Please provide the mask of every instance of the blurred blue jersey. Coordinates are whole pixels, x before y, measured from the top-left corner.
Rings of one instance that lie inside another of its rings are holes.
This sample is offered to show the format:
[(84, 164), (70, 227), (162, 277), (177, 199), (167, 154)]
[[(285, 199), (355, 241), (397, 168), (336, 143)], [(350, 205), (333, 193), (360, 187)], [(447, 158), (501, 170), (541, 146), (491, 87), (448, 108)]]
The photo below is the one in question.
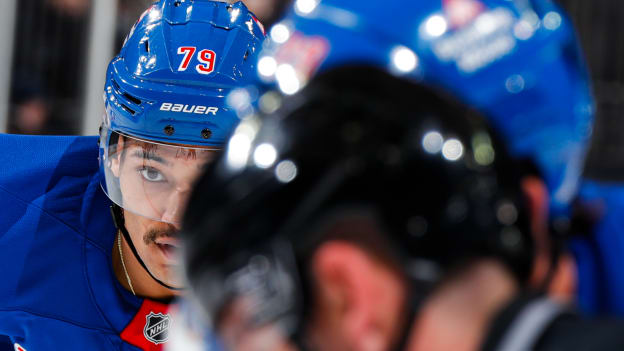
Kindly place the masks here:
[(624, 317), (624, 185), (601, 183), (593, 181), (584, 181), (580, 191), (580, 199), (585, 205), (593, 208), (600, 214), (598, 222), (594, 225), (591, 235), (573, 241), (571, 247), (577, 261), (579, 286), (578, 297), (581, 309), (592, 314), (613, 314)]
[(111, 258), (116, 230), (112, 221), (109, 208), (111, 204), (99, 186), (97, 137), (51, 137), (0, 135), (0, 210), (0, 314), (0, 335), (8, 335), (17, 349), (32, 350), (159, 350), (167, 339), (167, 331), (171, 320), (167, 312), (167, 305), (134, 296), (123, 288), (114, 276)]

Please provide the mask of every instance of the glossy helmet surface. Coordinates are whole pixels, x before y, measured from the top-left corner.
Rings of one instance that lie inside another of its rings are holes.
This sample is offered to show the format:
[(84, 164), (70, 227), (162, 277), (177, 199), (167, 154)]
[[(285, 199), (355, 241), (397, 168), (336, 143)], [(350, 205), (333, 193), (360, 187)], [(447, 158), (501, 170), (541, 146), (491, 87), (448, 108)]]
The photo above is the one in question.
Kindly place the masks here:
[(230, 4), (224, 2), (205, 0), (161, 0), (147, 10), (131, 30), (119, 54), (111, 61), (107, 73), (105, 91), (106, 116), (103, 124), (107, 129), (142, 139), (177, 144), (220, 147), (238, 122), (238, 117), (226, 104), (226, 97), (232, 90), (246, 85), (250, 81), (264, 37), (262, 26), (242, 2)]
[(555, 215), (564, 214), (576, 192), (592, 124), (594, 107), (587, 72), (571, 22), (558, 6), (549, 0), (519, 0), (505, 1), (483, 0), (434, 0), (378, 2), (339, 0), (299, 0), (294, 3), (293, 11), (271, 29), (270, 36), (275, 44), (272, 49), (262, 53), (258, 66), (260, 77), (267, 82), (275, 81), (283, 93), (292, 94), (302, 88), (314, 74), (348, 63), (369, 64), (450, 92), (462, 101), (487, 115), (515, 157), (530, 160), (544, 179), (551, 195), (551, 210)]
[[(223, 144), (240, 120), (235, 110), (228, 107), (227, 98), (231, 92), (247, 86), (254, 80), (258, 54), (265, 39), (263, 27), (242, 2), (230, 3), (208, 0), (160, 0), (145, 11), (131, 30), (119, 54), (109, 63), (104, 94), (106, 111), (100, 132), (100, 165), (103, 189), (110, 199), (119, 206), (154, 220), (172, 223), (179, 221), (181, 207), (192, 183), (188, 171), (198, 172), (201, 167), (179, 168), (163, 156), (167, 155), (171, 159), (210, 159), (209, 150), (221, 149)], [(131, 177), (120, 177), (120, 168), (115, 163), (124, 153), (124, 146), (142, 145), (142, 169)], [(152, 167), (157, 160), (168, 166), (167, 170)], [(121, 135), (126, 142), (118, 144)]]

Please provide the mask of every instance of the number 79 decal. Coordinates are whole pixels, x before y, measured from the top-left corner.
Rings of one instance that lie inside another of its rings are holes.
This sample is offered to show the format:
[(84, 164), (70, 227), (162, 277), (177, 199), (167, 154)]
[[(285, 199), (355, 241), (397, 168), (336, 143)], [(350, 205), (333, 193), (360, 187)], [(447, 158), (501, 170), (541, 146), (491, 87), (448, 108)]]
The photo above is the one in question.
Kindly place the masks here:
[[(197, 59), (200, 63), (195, 66), (196, 71), (201, 74), (209, 74), (213, 72), (215, 63), (216, 55), (214, 51), (206, 49), (200, 51), (197, 55)], [(178, 47), (177, 53), (184, 56), (177, 71), (186, 71), (189, 65), (191, 60), (195, 54), (197, 48), (188, 46), (190, 47)]]

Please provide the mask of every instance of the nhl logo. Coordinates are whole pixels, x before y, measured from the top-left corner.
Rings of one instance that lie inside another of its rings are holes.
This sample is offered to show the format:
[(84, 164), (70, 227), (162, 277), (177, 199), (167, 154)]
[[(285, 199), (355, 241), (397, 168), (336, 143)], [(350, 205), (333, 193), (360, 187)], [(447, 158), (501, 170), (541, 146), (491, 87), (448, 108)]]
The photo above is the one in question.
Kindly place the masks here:
[(169, 314), (156, 313), (150, 312), (146, 317), (146, 323), (143, 331), (145, 338), (153, 343), (158, 344), (164, 343), (168, 341), (168, 330), (170, 325), (171, 319)]

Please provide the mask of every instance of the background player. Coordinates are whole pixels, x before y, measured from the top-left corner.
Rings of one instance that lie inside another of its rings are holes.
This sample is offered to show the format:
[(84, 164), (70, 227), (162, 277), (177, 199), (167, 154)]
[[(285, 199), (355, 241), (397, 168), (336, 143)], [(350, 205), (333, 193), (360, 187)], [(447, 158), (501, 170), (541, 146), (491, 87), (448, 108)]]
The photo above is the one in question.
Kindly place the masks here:
[[(524, 160), (524, 171), (534, 174), (533, 190), (547, 197), (548, 206), (535, 210), (548, 218), (556, 238), (569, 230), (571, 219), (569, 206), (576, 196), (585, 153), (590, 136), (594, 110), (590, 83), (573, 27), (563, 12), (552, 1), (507, 2), (468, 0), (427, 1), (416, 4), (397, 3), (392, 6), (371, 7), (362, 3), (329, 0), (307, 8), (304, 1), (296, 2), (291, 15), (270, 30), (274, 41), (283, 43), (262, 54), (259, 63), (259, 72), (264, 81), (275, 82), (283, 93), (291, 94), (301, 89), (314, 74), (341, 62), (365, 62), (388, 66), (393, 73), (448, 91), (467, 104), (485, 112), (513, 155)], [(536, 283), (551, 275), (555, 276), (552, 288), (569, 299), (574, 291), (575, 267), (568, 255), (561, 255), (558, 264), (559, 273), (554, 274), (553, 256), (559, 256), (560, 242), (547, 237), (544, 233), (539, 240), (534, 277)], [(260, 108), (269, 106), (260, 100)]]
[[(213, 157), (238, 121), (235, 112), (228, 108), (225, 96), (234, 89), (247, 84), (264, 37), (261, 26), (241, 2), (231, 4), (205, 0), (186, 2), (162, 0), (148, 9), (132, 29), (119, 55), (112, 60), (107, 73), (105, 92), (106, 112), (100, 133), (98, 166), (98, 140), (94, 137), (34, 137), (0, 136), (0, 145), (18, 152), (1, 154), (0, 203), (5, 210), (1, 220), (4, 229), (0, 236), (1, 262), (4, 278), (0, 293), (0, 334), (9, 335), (18, 348), (51, 350), (55, 349), (110, 350), (159, 349), (168, 339), (168, 327), (171, 322), (166, 303), (183, 287), (174, 273), (178, 264), (175, 253), (179, 217), (195, 177)], [(112, 204), (117, 230), (110, 216)]]

